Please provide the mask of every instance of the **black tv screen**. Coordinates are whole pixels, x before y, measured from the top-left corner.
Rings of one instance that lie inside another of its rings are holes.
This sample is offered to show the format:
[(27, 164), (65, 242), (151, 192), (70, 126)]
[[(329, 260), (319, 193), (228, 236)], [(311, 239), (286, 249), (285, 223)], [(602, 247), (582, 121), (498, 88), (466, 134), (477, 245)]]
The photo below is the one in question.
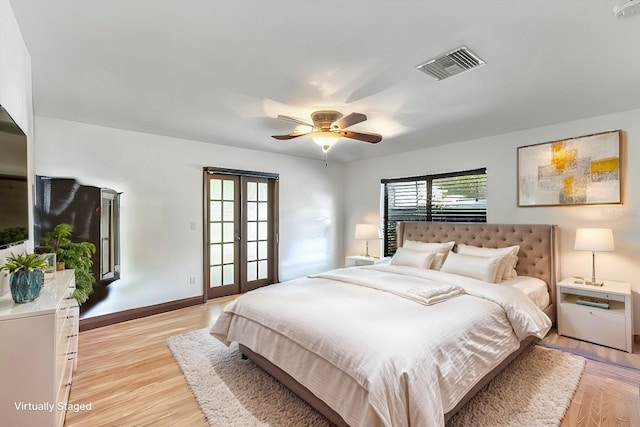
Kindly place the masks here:
[(0, 108), (0, 249), (8, 247), (29, 239), (29, 210), (30, 206), (28, 194), (27, 163), (27, 140), (25, 134), (1, 105)]

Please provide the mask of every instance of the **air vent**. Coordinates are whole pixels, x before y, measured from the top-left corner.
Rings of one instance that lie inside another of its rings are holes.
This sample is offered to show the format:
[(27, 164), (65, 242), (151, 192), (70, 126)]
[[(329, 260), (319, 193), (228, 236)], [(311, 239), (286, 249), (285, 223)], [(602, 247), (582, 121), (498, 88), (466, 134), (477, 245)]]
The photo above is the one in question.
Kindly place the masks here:
[(486, 63), (464, 45), (452, 51), (440, 55), (416, 67), (416, 68), (437, 79), (441, 80), (485, 64)]

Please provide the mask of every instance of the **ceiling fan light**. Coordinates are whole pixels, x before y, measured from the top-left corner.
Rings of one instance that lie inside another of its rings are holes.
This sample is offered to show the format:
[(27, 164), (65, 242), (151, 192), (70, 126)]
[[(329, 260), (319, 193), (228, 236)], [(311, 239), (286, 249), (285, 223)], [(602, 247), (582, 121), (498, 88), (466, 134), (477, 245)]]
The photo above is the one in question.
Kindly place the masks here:
[(341, 137), (339, 133), (334, 132), (330, 131), (318, 131), (310, 134), (312, 140), (318, 145), (322, 148), (324, 153), (328, 152), (331, 147), (340, 140)]

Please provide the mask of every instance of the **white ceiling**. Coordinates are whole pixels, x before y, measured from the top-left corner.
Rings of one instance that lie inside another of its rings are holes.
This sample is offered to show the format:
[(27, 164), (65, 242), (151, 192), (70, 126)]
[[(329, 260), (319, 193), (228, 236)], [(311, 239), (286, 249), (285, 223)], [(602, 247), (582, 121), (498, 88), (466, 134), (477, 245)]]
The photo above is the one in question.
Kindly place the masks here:
[[(32, 58), (35, 111), (37, 115), (220, 144), (322, 159), (321, 149), (306, 136), (279, 142), (269, 135), (289, 133), (296, 125), (275, 118), (279, 113), (308, 120), (312, 111), (330, 108), (347, 114), (353, 111), (367, 114), (370, 119), (350, 129), (383, 134), (383, 141), (376, 145), (343, 139), (329, 153), (329, 160), (346, 161), (385, 155), (631, 109), (640, 108), (640, 17), (617, 19), (611, 11), (618, 0), (349, 0), (300, 1), (130, 0), (10, 0)], [(438, 82), (414, 67), (436, 55), (465, 44), (487, 62), (480, 68)]]

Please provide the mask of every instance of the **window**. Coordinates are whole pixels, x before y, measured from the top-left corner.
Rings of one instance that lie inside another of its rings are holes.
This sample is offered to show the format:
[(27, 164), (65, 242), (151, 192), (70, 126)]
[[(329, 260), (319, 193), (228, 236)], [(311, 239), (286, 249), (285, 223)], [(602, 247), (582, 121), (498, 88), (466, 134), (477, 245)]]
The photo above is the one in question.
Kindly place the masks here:
[(384, 202), (384, 253), (386, 257), (395, 253), (397, 246), (396, 226), (399, 221), (471, 222), (486, 222), (486, 185), (487, 181), (486, 168), (474, 170), (432, 175), (381, 180)]

